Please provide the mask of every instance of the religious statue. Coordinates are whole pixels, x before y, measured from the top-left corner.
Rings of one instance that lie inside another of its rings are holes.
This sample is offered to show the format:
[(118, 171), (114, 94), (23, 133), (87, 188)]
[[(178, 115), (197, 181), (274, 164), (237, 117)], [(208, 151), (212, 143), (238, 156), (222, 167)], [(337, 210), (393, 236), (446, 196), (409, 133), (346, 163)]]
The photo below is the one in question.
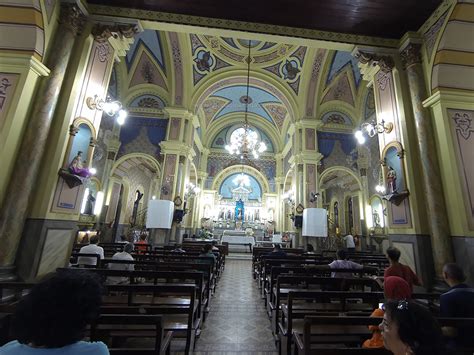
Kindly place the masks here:
[(135, 225), (136, 223), (137, 215), (138, 211), (139, 203), (142, 198), (144, 194), (142, 193), (138, 190), (136, 190), (135, 197), (135, 199), (132, 214), (132, 224)]
[(228, 211), (227, 209), (226, 219), (228, 220), (232, 219), (232, 216), (230, 208)]
[(387, 181), (388, 189), (387, 189), (389, 193), (394, 193), (397, 191), (396, 182), (397, 178), (397, 174), (395, 170), (390, 166), (389, 165), (387, 176)]
[(89, 191), (85, 205), (84, 214), (87, 215), (93, 215), (93, 205), (95, 201), (96, 200), (92, 194), (92, 191)]
[(219, 220), (223, 220), (224, 218), (224, 208), (221, 208), (219, 212), (218, 218)]
[(83, 151), (78, 151), (77, 154), (70, 163), (68, 168), (70, 173), (79, 176), (87, 178), (91, 176), (91, 174), (88, 169), (83, 167), (82, 156)]

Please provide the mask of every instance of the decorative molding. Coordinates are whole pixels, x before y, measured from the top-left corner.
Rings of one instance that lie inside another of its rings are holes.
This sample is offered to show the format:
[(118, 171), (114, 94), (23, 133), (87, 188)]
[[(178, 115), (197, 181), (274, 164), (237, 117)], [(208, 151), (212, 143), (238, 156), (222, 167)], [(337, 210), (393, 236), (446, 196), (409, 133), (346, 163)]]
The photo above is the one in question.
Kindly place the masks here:
[(371, 53), (357, 49), (353, 54), (356, 59), (362, 64), (367, 64), (374, 67), (378, 65), (381, 71), (386, 72), (391, 72), (395, 65), (393, 58), (390, 56), (379, 55), (375, 53)]
[(184, 25), (197, 26), (220, 29), (239, 30), (249, 32), (291, 36), (301, 38), (353, 44), (366, 45), (391, 48), (396, 48), (398, 45), (398, 40), (384, 38), (316, 30), (275, 25), (254, 23), (241, 21), (229, 20), (195, 16), (143, 10), (90, 4), (89, 9), (93, 14), (111, 16), (130, 18), (175, 24)]
[(409, 43), (401, 52), (400, 54), (402, 62), (403, 65), (405, 69), (415, 64), (421, 64), (422, 59), (421, 56), (421, 44), (411, 43)]
[(132, 38), (141, 31), (136, 24), (116, 24), (118, 23), (110, 24), (105, 24), (97, 23), (92, 29), (92, 35), (94, 36), (94, 40), (100, 43), (104, 43), (111, 37), (117, 39), (128, 38)]
[(73, 34), (78, 35), (82, 32), (86, 21), (86, 17), (79, 7), (74, 3), (61, 3), (61, 9), (59, 19), (59, 23), (65, 28), (71, 31)]

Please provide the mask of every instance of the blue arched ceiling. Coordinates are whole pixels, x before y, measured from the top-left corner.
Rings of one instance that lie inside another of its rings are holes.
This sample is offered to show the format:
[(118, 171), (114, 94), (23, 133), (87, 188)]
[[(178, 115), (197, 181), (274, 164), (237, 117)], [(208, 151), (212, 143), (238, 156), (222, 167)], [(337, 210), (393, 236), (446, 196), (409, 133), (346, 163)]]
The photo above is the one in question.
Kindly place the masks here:
[(348, 65), (350, 66), (353, 73), (355, 82), (357, 86), (358, 86), (362, 78), (358, 65), (357, 59), (351, 55), (351, 53), (343, 51), (337, 51), (333, 58), (328, 75), (327, 81), (328, 85), (333, 79), (338, 74)]
[(141, 45), (148, 49), (150, 53), (159, 64), (164, 71), (165, 69), (165, 64), (163, 54), (163, 50), (160, 39), (159, 35), (159, 31), (150, 30), (146, 30), (136, 35), (136, 36), (134, 41), (126, 55), (126, 61), (127, 67), (129, 70), (132, 64)]
[[(227, 114), (235, 112), (245, 112), (245, 103), (241, 102), (241, 98), (246, 96), (246, 85), (237, 85), (223, 88), (213, 93), (211, 97), (218, 97), (226, 99), (229, 102), (215, 115), (214, 119), (217, 119)], [(254, 87), (250, 87), (249, 91), (249, 95), (251, 102), (248, 106), (248, 111), (262, 117), (274, 125), (275, 124), (271, 117), (261, 104), (272, 103), (282, 104), (282, 102), (274, 95), (260, 88)]]

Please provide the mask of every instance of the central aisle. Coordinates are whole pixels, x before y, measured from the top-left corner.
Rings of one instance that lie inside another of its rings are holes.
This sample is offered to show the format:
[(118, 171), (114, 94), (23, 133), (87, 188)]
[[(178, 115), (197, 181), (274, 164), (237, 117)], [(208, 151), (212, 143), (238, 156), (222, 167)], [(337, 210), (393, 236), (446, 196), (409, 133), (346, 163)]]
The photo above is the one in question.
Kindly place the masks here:
[(238, 260), (227, 258), (224, 272), (218, 284), (216, 293), (212, 300), (210, 313), (206, 321), (200, 337), (197, 341), (195, 355), (206, 354), (252, 354), (271, 355), (278, 354), (271, 332), (270, 322), (267, 316), (263, 302), (260, 298), (259, 292), (251, 273), (251, 260)]

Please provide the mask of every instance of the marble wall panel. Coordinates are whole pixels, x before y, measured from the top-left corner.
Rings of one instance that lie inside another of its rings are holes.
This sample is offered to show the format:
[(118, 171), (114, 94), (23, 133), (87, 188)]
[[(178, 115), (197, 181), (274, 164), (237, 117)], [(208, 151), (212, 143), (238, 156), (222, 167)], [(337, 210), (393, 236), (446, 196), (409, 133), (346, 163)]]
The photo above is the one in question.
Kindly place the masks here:
[(40, 259), (37, 277), (41, 277), (55, 271), (57, 268), (67, 266), (67, 261), (70, 254), (70, 250), (69, 246), (73, 231), (65, 229), (48, 229)]

